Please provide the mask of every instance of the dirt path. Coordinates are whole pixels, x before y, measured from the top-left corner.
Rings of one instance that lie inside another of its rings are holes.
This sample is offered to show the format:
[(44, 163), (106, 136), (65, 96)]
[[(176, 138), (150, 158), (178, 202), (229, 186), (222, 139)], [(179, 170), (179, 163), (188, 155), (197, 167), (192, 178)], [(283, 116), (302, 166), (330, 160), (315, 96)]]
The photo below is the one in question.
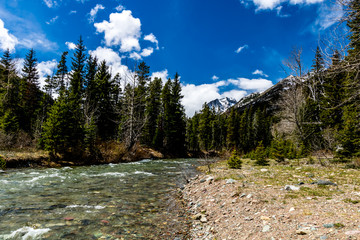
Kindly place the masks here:
[(332, 165), (328, 167), (323, 167), (316, 165), (297, 165), (293, 166), (283, 165), (275, 165), (264, 167), (253, 166), (252, 161), (248, 159), (241, 170), (228, 169), (225, 162), (219, 162), (212, 167), (211, 173), (201, 175), (193, 179), (183, 190), (183, 195), (187, 202), (187, 207), (193, 218), (193, 224), (191, 232), (192, 239), (360, 239), (360, 170), (348, 169), (341, 165)]

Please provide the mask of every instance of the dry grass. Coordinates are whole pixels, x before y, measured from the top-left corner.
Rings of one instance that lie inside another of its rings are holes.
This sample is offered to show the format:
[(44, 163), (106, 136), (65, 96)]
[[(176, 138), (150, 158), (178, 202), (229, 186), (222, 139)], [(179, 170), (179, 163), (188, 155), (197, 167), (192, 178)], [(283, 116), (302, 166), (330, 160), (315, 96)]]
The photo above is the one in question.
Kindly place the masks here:
[(49, 156), (49, 155), (47, 151), (39, 150), (24, 150), (14, 151), (10, 151), (2, 150), (4, 151), (0, 151), (0, 155), (4, 157), (7, 160), (17, 159), (18, 160), (24, 160), (33, 159), (48, 158)]

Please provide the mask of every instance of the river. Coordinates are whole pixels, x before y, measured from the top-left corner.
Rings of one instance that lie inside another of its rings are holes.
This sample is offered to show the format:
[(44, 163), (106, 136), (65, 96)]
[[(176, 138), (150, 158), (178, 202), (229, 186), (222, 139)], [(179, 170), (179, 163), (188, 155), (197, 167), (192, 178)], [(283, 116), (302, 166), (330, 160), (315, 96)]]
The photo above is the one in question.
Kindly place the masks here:
[(49, 168), (45, 169), (12, 169), (0, 173), (0, 239), (20, 239), (24, 240), (37, 239), (179, 239), (185, 239), (189, 223), (182, 209), (178, 205), (174, 194), (176, 188), (184, 184), (185, 180), (196, 174), (196, 168), (201, 162), (196, 159), (175, 159), (173, 160), (144, 160), (139, 162), (78, 167)]

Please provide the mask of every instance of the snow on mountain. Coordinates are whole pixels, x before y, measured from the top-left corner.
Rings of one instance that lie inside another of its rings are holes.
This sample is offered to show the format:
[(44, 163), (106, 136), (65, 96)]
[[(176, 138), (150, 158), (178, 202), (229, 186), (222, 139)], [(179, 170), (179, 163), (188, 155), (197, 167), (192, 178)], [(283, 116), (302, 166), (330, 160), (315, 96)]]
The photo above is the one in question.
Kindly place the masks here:
[(236, 99), (232, 98), (224, 97), (226, 98), (216, 99), (208, 103), (208, 107), (209, 105), (210, 109), (214, 109), (216, 112), (220, 112), (220, 113), (224, 112), (231, 107), (237, 103)]

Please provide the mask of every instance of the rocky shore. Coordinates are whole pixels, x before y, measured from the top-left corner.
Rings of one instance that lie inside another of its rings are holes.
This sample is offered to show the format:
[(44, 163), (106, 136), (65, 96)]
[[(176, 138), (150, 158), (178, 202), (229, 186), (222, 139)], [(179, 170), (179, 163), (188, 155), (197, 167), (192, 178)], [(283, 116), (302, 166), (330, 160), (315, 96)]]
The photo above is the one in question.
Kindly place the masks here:
[[(212, 166), (210, 173), (200, 175), (192, 179), (183, 190), (183, 196), (187, 203), (186, 207), (193, 220), (190, 238), (196, 240), (205, 239), (323, 239), (360, 239), (360, 171), (355, 169), (348, 169), (343, 165), (330, 164), (329, 166), (309, 165), (298, 163), (294, 165), (273, 165), (265, 167), (254, 166), (251, 160), (246, 160), (241, 170), (228, 169), (226, 162), (220, 162)], [(207, 166), (202, 169), (207, 172)]]

